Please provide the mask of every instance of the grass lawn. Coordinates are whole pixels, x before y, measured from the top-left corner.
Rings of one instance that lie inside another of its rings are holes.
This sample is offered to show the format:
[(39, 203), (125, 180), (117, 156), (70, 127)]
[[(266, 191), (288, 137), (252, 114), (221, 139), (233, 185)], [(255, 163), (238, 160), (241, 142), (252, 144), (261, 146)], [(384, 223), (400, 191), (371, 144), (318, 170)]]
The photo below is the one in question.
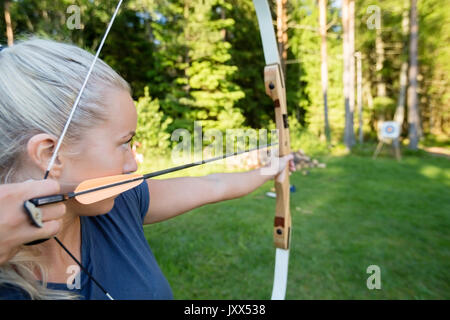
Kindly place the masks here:
[[(422, 152), (406, 155), (400, 163), (385, 155), (373, 161), (369, 153), (360, 152), (359, 155), (325, 157), (319, 159), (327, 164), (327, 169), (311, 169), (308, 176), (296, 171), (290, 178), (298, 190), (290, 195), (293, 226), (287, 293), (287, 299), (450, 299), (450, 162), (448, 158), (428, 156)], [(269, 299), (272, 287), (275, 250), (273, 246), (272, 234), (275, 200), (264, 195), (272, 188), (273, 183), (268, 183), (246, 197), (203, 207), (168, 221), (145, 227), (145, 233), (161, 268), (171, 284), (176, 299)], [(381, 290), (369, 290), (365, 284), (369, 275), (366, 271), (369, 265), (378, 265), (381, 270)], [(182, 174), (199, 174), (188, 171)]]

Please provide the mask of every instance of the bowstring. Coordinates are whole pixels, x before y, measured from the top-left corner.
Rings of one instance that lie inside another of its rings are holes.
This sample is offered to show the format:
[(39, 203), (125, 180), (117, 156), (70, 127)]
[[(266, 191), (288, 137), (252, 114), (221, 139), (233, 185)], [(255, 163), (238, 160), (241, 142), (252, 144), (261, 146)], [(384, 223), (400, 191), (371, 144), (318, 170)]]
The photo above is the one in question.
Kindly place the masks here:
[[(123, 0), (120, 0), (118, 4), (110, 21), (92, 62), (82, 86), (72, 107), (71, 111), (63, 129), (45, 173), (44, 180), (48, 178), (50, 172), (54, 164), (63, 141), (80, 101), (98, 58), (101, 51), (114, 22), (119, 10), (122, 4)], [(64, 245), (56, 236), (54, 238), (61, 247), (80, 267), (88, 276), (102, 291), (110, 300), (114, 300), (112, 297), (94, 277), (87, 270), (81, 263)]]

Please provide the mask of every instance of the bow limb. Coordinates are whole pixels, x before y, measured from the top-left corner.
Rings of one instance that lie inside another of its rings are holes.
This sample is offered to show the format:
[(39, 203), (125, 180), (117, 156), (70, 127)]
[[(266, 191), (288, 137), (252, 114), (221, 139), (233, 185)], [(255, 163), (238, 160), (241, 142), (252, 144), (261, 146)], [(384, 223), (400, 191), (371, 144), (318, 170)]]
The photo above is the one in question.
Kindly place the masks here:
[[(286, 97), (286, 91), (283, 72), (281, 66), (277, 42), (275, 36), (269, 4), (266, 0), (253, 0), (258, 20), (266, 65), (264, 72), (265, 89), (267, 95), (274, 101), (276, 126), (278, 134), (279, 144), (279, 157), (284, 156), (290, 153), (290, 144)], [(276, 210), (274, 224), (274, 242), (276, 249), (274, 279), (272, 295), (272, 300), (283, 300), (285, 297), (287, 282), (289, 254), (291, 231), (290, 199), (289, 201), (290, 191), (289, 172), (285, 172), (284, 180), (281, 182), (275, 180), (276, 198)], [(289, 165), (284, 170), (289, 171)]]

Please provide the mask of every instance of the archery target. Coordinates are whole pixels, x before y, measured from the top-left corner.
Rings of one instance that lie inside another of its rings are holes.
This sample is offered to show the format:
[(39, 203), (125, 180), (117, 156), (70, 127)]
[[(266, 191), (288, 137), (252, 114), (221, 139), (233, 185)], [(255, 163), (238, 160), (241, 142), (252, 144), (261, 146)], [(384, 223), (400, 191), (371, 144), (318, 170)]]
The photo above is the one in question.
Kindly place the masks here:
[(380, 133), (381, 133), (381, 137), (384, 138), (394, 139), (399, 137), (400, 130), (399, 125), (397, 122), (393, 121), (382, 122)]

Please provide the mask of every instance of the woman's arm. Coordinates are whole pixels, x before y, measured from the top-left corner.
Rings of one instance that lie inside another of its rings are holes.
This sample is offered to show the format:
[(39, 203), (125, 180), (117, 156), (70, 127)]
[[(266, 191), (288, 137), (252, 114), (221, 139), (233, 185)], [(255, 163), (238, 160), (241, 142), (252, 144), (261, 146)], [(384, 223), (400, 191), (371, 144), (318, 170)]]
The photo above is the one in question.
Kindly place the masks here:
[[(144, 220), (144, 224), (149, 224), (169, 219), (203, 205), (241, 197), (250, 193), (266, 182), (272, 179), (286, 167), (287, 163), (292, 161), (292, 155), (280, 158), (280, 164), (275, 173), (269, 174), (261, 168), (246, 172), (234, 173), (221, 173), (213, 174), (202, 177), (186, 177), (161, 180), (148, 180), (149, 191), (151, 196), (149, 209)], [(291, 171), (296, 170), (292, 162), (289, 167)]]

